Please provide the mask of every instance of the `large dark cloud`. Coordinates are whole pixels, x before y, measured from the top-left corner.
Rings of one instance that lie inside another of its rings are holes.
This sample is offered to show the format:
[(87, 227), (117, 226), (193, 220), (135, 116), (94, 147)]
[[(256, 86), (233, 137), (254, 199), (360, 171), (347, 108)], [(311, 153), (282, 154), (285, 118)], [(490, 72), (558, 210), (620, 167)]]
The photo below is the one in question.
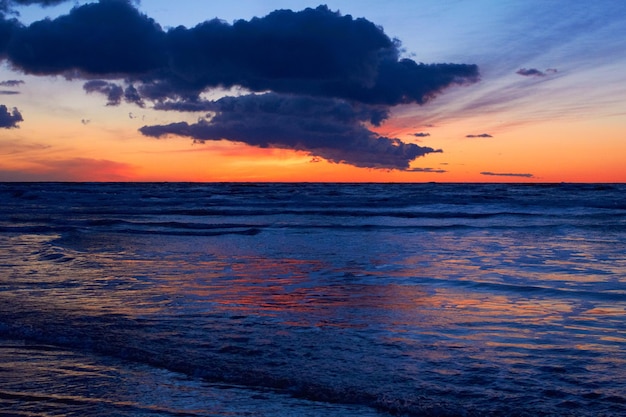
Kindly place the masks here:
[(0, 105), (0, 128), (6, 128), (4, 129), (14, 128), (18, 127), (19, 122), (23, 121), (23, 117), (17, 108), (13, 108), (10, 112), (6, 105)]
[(126, 77), (147, 72), (165, 65), (167, 60), (164, 48), (164, 32), (153, 20), (142, 14), (125, 0), (103, 0), (98, 3), (87, 4), (73, 9), (69, 14), (52, 20), (48, 19), (35, 22), (27, 27), (20, 26), (14, 29), (7, 47), (7, 54), (12, 65), (27, 73), (41, 75), (62, 74), (87, 77), (91, 76)]
[(5, 20), (8, 58), (12, 65), (27, 73), (107, 78), (126, 78), (141, 83), (139, 91), (144, 97), (159, 100), (178, 96), (187, 98), (196, 96), (207, 88), (241, 86), (253, 91), (270, 91), (340, 98), (374, 104), (424, 103), (449, 85), (477, 81), (478, 73), (476, 65), (458, 64), (424, 64), (400, 58), (399, 42), (389, 38), (380, 27), (365, 19), (342, 15), (323, 6), (302, 11), (278, 10), (264, 17), (230, 24), (216, 19), (204, 22), (190, 29), (180, 26), (166, 32), (150, 18), (142, 14), (126, 0), (101, 0), (97, 2), (76, 7), (67, 15), (35, 22), (27, 27)]
[(335, 84), (373, 86), (384, 54), (394, 54), (395, 44), (379, 27), (364, 19), (355, 19), (332, 12), (325, 7), (297, 12), (286, 10), (276, 11), (263, 18), (255, 18), (250, 21), (239, 20), (232, 25), (216, 19), (202, 23), (191, 29), (179, 27), (168, 32), (168, 48), (171, 52), (171, 70), (177, 81), (196, 89), (219, 85), (227, 86), (240, 85), (254, 91), (271, 90), (283, 92), (329, 95)]
[(2, 14), (0, 9), (0, 59), (5, 59), (7, 56), (7, 48), (10, 41), (17, 28), (21, 27), (20, 26), (19, 22), (13, 18), (8, 19)]
[(167, 37), (171, 60), (171, 78), (157, 80), (153, 89), (146, 85), (145, 93), (159, 99), (161, 94), (171, 94), (172, 90), (191, 93), (215, 86), (242, 86), (253, 91), (271, 91), (340, 98), (373, 104), (424, 103), (450, 84), (471, 82), (477, 79), (478, 73), (476, 65), (454, 64), (420, 64), (408, 59), (399, 59), (399, 42), (390, 39), (381, 28), (364, 19), (357, 19), (334, 12), (323, 6), (298, 12), (287, 10), (276, 11), (265, 17), (238, 21), (231, 25), (219, 20), (208, 21), (190, 29), (179, 27), (170, 31)]
[(213, 111), (211, 120), (201, 120), (193, 124), (183, 122), (157, 126), (145, 126), (139, 130), (146, 135), (156, 137), (171, 135), (190, 137), (198, 141), (227, 139), (259, 147), (276, 147), (306, 151), (334, 162), (341, 162), (363, 167), (407, 169), (411, 160), (429, 153), (442, 151), (407, 143), (378, 135), (366, 128), (363, 123), (380, 119), (379, 109), (368, 106), (353, 106), (343, 100), (281, 95), (273, 92), (261, 95), (254, 94), (238, 97), (226, 97), (216, 101), (203, 103), (203, 109)]
[[(331, 11), (325, 6), (297, 11), (279, 10), (262, 17), (228, 23), (214, 18), (191, 28), (181, 26), (165, 31), (154, 20), (139, 12), (129, 0), (101, 0), (95, 3), (74, 7), (69, 14), (24, 25), (13, 19), (0, 18), (0, 58), (5, 58), (15, 68), (29, 74), (58, 75), (87, 80), (84, 86), (86, 92), (104, 94), (108, 105), (117, 105), (124, 101), (142, 106), (151, 102), (159, 110), (194, 111), (211, 111), (214, 118), (194, 124), (176, 123), (165, 126), (146, 126), (140, 130), (147, 135), (177, 134), (200, 140), (228, 139), (258, 146), (275, 146), (308, 151), (316, 155), (361, 166), (407, 168), (410, 160), (435, 150), (376, 135), (366, 127), (368, 123), (379, 124), (387, 117), (390, 106), (413, 103), (424, 104), (451, 85), (472, 83), (479, 79), (476, 65), (443, 63), (425, 64), (401, 57), (401, 43), (388, 37), (382, 28), (367, 20)], [(270, 95), (253, 95), (208, 102), (201, 99), (203, 93), (215, 88), (240, 87), (250, 92), (275, 92)], [(5, 5), (38, 3), (44, 5), (55, 4), (61, 1), (5, 1)], [(275, 111), (266, 110), (270, 102), (280, 102)], [(329, 117), (329, 109), (340, 112)]]

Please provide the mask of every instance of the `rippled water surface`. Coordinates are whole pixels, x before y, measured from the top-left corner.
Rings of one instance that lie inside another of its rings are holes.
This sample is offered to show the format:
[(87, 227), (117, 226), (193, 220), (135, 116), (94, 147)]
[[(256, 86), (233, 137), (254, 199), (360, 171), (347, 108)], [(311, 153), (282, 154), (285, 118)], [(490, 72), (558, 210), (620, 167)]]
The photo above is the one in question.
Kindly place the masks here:
[(394, 414), (424, 416), (533, 416), (537, 415), (608, 416), (626, 415), (626, 186), (620, 185), (311, 184), (0, 184), (0, 405), (21, 415), (361, 416)]

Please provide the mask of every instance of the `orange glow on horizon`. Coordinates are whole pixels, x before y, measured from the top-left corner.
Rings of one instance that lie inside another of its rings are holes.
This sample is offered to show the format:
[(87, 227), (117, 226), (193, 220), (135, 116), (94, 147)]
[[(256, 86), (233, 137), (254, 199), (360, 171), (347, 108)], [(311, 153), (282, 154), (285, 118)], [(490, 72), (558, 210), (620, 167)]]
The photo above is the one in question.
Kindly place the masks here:
[[(414, 160), (410, 166), (416, 172), (355, 167), (347, 164), (328, 162), (306, 152), (271, 148), (259, 148), (227, 141), (208, 141), (202, 144), (183, 138), (154, 139), (143, 136), (136, 131), (141, 122), (129, 119), (115, 129), (108, 129), (106, 123), (95, 121), (85, 125), (74, 119), (49, 117), (44, 124), (28, 125), (7, 131), (0, 146), (0, 181), (28, 180), (99, 181), (179, 181), (202, 182), (626, 182), (626, 171), (623, 164), (626, 146), (620, 135), (625, 123), (616, 118), (590, 121), (558, 121), (527, 124), (511, 128), (489, 128), (492, 138), (467, 138), (466, 133), (481, 131), (476, 120), (426, 128), (418, 125), (414, 128), (404, 126), (393, 119), (376, 129), (378, 134), (437, 149), (443, 149), (443, 153), (432, 153)], [(428, 131), (428, 137), (415, 137), (414, 133)], [(601, 136), (603, 140), (594, 142), (593, 136)]]

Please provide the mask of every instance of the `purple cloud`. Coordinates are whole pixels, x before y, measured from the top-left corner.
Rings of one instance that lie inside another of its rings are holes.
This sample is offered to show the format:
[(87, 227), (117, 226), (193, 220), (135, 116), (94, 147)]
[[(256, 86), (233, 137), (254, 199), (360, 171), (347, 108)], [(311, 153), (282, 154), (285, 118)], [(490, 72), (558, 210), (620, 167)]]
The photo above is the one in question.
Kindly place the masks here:
[(212, 118), (192, 124), (184, 122), (153, 126), (144, 126), (139, 130), (145, 135), (159, 138), (170, 135), (185, 136), (200, 142), (225, 139), (263, 148), (273, 147), (305, 151), (333, 162), (351, 164), (355, 166), (394, 169), (408, 169), (410, 161), (425, 154), (442, 151), (409, 143), (404, 143), (398, 139), (381, 136), (367, 129), (363, 123), (380, 117), (379, 110), (368, 106), (356, 106), (343, 100), (281, 95), (273, 92), (261, 95), (252, 94), (238, 97), (226, 97), (216, 101), (202, 103), (203, 108), (212, 112)]
[(469, 134), (464, 137), (468, 138), (492, 138), (493, 136), (489, 134), (485, 133), (481, 133), (483, 134)]
[(7, 11), (12, 10), (16, 6), (35, 5), (39, 5), (44, 7), (57, 5), (71, 0), (0, 0), (0, 11)]
[(546, 75), (545, 73), (539, 70), (533, 68), (529, 69), (523, 68), (519, 70), (515, 73), (524, 76), (529, 76), (542, 77)]
[[(380, 125), (388, 116), (391, 106), (410, 103), (425, 104), (451, 86), (471, 84), (479, 80), (478, 66), (471, 64), (436, 63), (426, 64), (402, 57), (401, 43), (387, 36), (381, 27), (368, 20), (334, 12), (324, 5), (299, 11), (278, 10), (262, 17), (228, 23), (217, 19), (209, 20), (190, 28), (180, 26), (166, 30), (140, 11), (128, 0), (101, 0), (76, 6), (66, 15), (25, 25), (0, 15), (0, 58), (24, 73), (38, 75), (61, 75), (86, 81), (83, 87), (86, 92), (105, 95), (108, 105), (115, 106), (125, 102), (143, 107), (148, 102), (160, 110), (213, 112), (212, 119), (192, 124), (184, 122), (161, 126), (144, 126), (140, 131), (148, 136), (179, 135), (199, 140), (228, 140), (248, 143), (253, 146), (269, 146), (308, 151), (314, 155), (359, 166), (407, 169), (411, 160), (437, 150), (381, 136), (366, 128), (368, 124)], [(250, 92), (271, 94), (253, 95), (209, 102), (200, 99), (203, 92), (218, 88), (238, 87)], [(58, 4), (63, 0), (0, 0), (0, 6), (7, 10), (19, 5), (36, 4), (43, 6)], [(340, 112), (334, 115), (325, 114), (330, 108)]]
[(18, 128), (18, 123), (23, 121), (23, 118), (21, 114), (18, 109), (14, 107), (10, 112), (6, 105), (0, 105), (0, 128), (10, 129), (11, 128)]
[(489, 176), (494, 176), (513, 177), (534, 178), (534, 174), (524, 173), (504, 173), (484, 172), (479, 173), (482, 175)]
[(543, 72), (537, 69), (533, 68), (528, 69), (524, 68), (522, 68), (515, 73), (517, 74), (529, 77), (543, 77), (549, 74), (553, 74), (558, 72), (558, 70), (553, 68), (549, 68), (544, 71), (546, 72)]
[(440, 169), (431, 168), (427, 167), (428, 168), (410, 168), (405, 170), (405, 171), (410, 172), (414, 172), (431, 173), (435, 173), (439, 174), (448, 172), (446, 170)]
[(0, 86), (9, 87), (16, 87), (20, 85), (26, 83), (22, 80), (8, 80), (4, 81), (0, 81)]

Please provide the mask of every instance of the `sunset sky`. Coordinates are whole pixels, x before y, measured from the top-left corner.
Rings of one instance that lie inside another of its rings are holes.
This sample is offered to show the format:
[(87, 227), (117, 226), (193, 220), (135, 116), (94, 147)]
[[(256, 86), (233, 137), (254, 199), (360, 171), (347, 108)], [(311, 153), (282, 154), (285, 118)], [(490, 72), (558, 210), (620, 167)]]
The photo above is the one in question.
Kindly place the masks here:
[(626, 182), (626, 2), (613, 0), (580, 1), (412, 0), (332, 0), (325, 2), (267, 0), (209, 1), (202, 0), (82, 1), (46, 0), (0, 0), (0, 181), (266, 181), (495, 182)]

